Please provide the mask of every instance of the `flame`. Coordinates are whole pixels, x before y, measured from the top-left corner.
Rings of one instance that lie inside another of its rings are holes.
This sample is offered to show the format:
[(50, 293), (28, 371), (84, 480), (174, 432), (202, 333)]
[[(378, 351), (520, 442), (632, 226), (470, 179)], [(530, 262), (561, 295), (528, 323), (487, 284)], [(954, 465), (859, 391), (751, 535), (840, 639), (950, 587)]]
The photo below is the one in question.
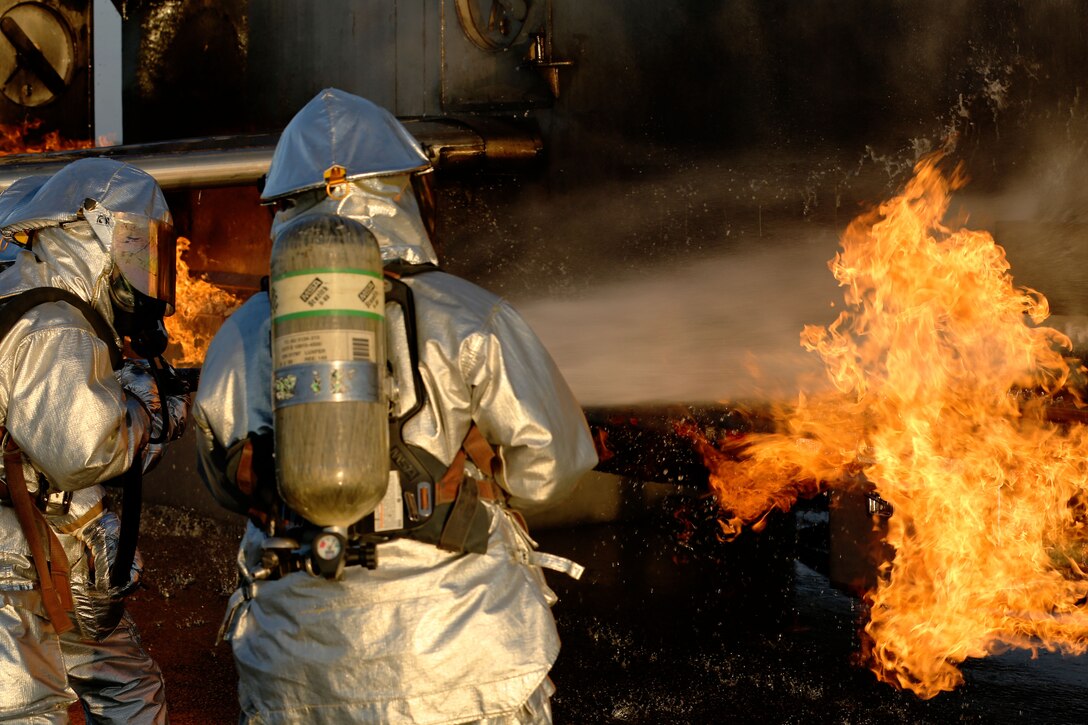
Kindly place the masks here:
[[(190, 246), (190, 240), (180, 236), (177, 241), (176, 260), (176, 314), (164, 320), (175, 351), (173, 363), (177, 365), (199, 365), (202, 361), (208, 344), (222, 320), (242, 303), (237, 297), (211, 284), (201, 277), (192, 277), (183, 256)], [(29, 119), (20, 124), (0, 124), (0, 156), (94, 147), (94, 141), (66, 139), (56, 131), (39, 133), (41, 119)], [(101, 145), (111, 145), (114, 141), (111, 135), (98, 138)]]
[(43, 133), (38, 132), (43, 122), (39, 119), (29, 119), (20, 124), (0, 124), (0, 156), (88, 148), (94, 145), (93, 140), (83, 140), (63, 138), (56, 130)]
[(1082, 569), (1088, 550), (1088, 427), (1050, 424), (1045, 417), (1045, 403), (1063, 388), (1073, 370), (1060, 351), (1071, 343), (1062, 333), (1039, 324), (1050, 314), (1043, 294), (1014, 286), (1005, 252), (987, 232), (944, 227), (951, 192), (966, 183), (960, 167), (945, 175), (940, 153), (921, 159), (903, 193), (849, 224), (830, 268), (844, 291), (846, 307), (831, 326), (806, 326), (801, 344), (823, 358), (833, 391), (799, 399), (793, 410), (780, 412), (779, 432), (753, 437), (743, 455), (728, 457), (703, 441), (716, 495), (727, 513), (722, 529), (731, 536), (772, 508), (787, 509), (798, 497), (867, 480), (892, 507), (885, 541), (895, 550), (870, 594), (865, 656), (878, 678), (928, 699), (963, 682), (960, 663), (1010, 648), (1045, 649), (1078, 655), (1088, 650), (1088, 578)]
[(188, 238), (181, 237), (177, 238), (175, 313), (164, 320), (171, 342), (176, 344), (180, 351), (172, 356), (172, 363), (179, 366), (198, 366), (202, 363), (207, 347), (223, 319), (240, 306), (243, 301), (228, 292), (210, 283), (203, 277), (193, 277), (183, 256), (191, 244)]

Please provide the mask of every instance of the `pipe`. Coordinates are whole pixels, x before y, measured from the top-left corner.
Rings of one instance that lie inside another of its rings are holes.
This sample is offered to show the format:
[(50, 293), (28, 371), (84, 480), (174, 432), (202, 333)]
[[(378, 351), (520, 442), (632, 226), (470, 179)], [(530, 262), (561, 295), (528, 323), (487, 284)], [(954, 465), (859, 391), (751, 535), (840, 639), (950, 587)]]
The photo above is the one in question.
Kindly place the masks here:
[[(108, 157), (139, 167), (154, 177), (164, 191), (256, 184), (269, 168), (278, 134), (214, 137), (9, 156), (0, 158), (0, 192), (20, 177), (52, 174), (72, 161), (89, 157)], [(404, 124), (420, 143), (437, 171), (515, 171), (530, 168), (543, 157), (543, 143), (537, 130), (522, 123), (494, 118), (446, 118), (429, 120), (405, 120)]]

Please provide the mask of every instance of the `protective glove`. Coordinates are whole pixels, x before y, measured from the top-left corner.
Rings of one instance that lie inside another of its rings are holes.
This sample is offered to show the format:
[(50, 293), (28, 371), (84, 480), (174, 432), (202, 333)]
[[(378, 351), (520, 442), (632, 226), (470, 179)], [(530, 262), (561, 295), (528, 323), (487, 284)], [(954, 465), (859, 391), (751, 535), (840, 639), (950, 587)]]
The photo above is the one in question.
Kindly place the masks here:
[[(191, 394), (169, 395), (164, 399), (160, 397), (157, 384), (146, 361), (140, 360), (127, 360), (117, 374), (117, 378), (126, 394), (138, 400), (147, 412), (151, 420), (149, 443), (143, 451), (143, 472), (146, 473), (153, 469), (164, 454), (167, 442), (180, 438), (184, 432), (191, 403)], [(163, 440), (163, 423), (167, 423), (166, 430), (169, 436)], [(164, 407), (168, 418), (164, 418), (163, 411)]]
[(137, 587), (143, 567), (140, 552), (136, 552), (127, 584), (119, 587), (111, 586), (113, 562), (116, 562), (121, 522), (113, 512), (107, 511), (75, 533), (86, 549), (89, 567), (88, 580), (84, 583), (73, 582), (74, 619), (84, 638), (100, 641), (112, 633), (124, 614), (124, 597), (129, 594)]

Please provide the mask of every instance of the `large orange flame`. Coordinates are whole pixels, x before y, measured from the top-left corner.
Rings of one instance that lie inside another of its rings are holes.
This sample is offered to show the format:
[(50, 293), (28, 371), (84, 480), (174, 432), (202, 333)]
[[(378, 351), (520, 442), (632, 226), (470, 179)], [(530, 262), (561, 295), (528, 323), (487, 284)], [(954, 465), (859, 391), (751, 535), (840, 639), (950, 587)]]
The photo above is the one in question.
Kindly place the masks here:
[(806, 326), (801, 343), (824, 360), (834, 391), (806, 398), (782, 418), (779, 433), (755, 437), (742, 458), (711, 460), (714, 486), (723, 508), (736, 517), (725, 525), (729, 534), (772, 507), (788, 508), (796, 498), (852, 481), (868, 481), (892, 508), (885, 540), (895, 551), (870, 596), (867, 656), (880, 679), (929, 698), (962, 682), (959, 663), (1012, 647), (1083, 653), (1088, 649), (1088, 578), (1082, 570), (1088, 543), (1088, 427), (1049, 424), (1042, 404), (1067, 383), (1072, 369), (1060, 350), (1071, 345), (1062, 333), (1039, 324), (1050, 314), (1045, 296), (1014, 285), (1004, 251), (988, 233), (944, 226), (951, 192), (965, 183), (959, 169), (944, 175), (939, 154), (920, 160), (902, 194), (850, 224), (829, 267), (845, 291), (846, 308), (829, 327)]
[(177, 239), (175, 313), (165, 319), (170, 341), (177, 345), (178, 353), (171, 355), (173, 364), (180, 366), (197, 366), (201, 364), (208, 345), (222, 321), (242, 303), (236, 296), (210, 283), (205, 278), (192, 276), (184, 256), (190, 245), (190, 240), (184, 237)]
[[(165, 323), (173, 345), (171, 349), (174, 365), (198, 365), (202, 362), (207, 345), (224, 318), (242, 303), (238, 298), (201, 278), (192, 276), (182, 254), (189, 249), (190, 241), (182, 236), (177, 242), (176, 310), (174, 315), (166, 319)], [(64, 138), (57, 131), (41, 132), (41, 119), (30, 119), (20, 124), (0, 124), (0, 156), (88, 148), (94, 145), (93, 141)]]
[(18, 124), (0, 124), (0, 156), (17, 154), (40, 153), (52, 151), (88, 148), (93, 146), (94, 142), (90, 140), (69, 139), (62, 136), (57, 131), (39, 132), (42, 123), (40, 119), (30, 119)]

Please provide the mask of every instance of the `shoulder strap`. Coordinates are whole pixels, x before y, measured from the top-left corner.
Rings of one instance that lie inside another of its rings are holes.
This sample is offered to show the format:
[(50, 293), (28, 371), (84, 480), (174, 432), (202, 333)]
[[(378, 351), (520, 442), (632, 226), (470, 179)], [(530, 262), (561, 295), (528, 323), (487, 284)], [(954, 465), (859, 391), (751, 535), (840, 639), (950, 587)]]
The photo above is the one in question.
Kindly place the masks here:
[(79, 310), (91, 325), (95, 333), (106, 345), (109, 352), (112, 367), (116, 370), (120, 368), (122, 363), (121, 351), (116, 344), (113, 330), (100, 313), (84, 300), (73, 293), (63, 289), (54, 287), (43, 287), (29, 290), (0, 300), (0, 338), (6, 335), (14, 326), (30, 309), (44, 303), (62, 301), (67, 303)]
[(502, 478), (501, 459), (482, 434), (475, 422), (473, 422), (460, 448), (457, 452), (451, 464), (437, 484), (436, 499), (437, 504), (453, 502), (457, 497), (464, 478), (464, 466), (466, 459), (471, 460), (484, 477), (483, 497), (493, 500), (502, 499), (501, 489), (498, 485)]
[[(486, 550), (486, 535), (490, 520), (484, 512), (481, 516), (481, 499), (501, 501), (506, 497), (496, 480), (501, 474), (501, 460), (476, 426), (473, 422), (450, 467), (437, 485), (436, 499), (438, 503), (453, 501), (449, 515), (440, 533), (437, 545), (440, 549), (456, 552), (479, 551), (468, 544), (476, 522), (484, 524), (484, 550)], [(464, 475), (464, 464), (467, 456), (485, 477), (479, 480)]]
[[(414, 298), (411, 289), (394, 270), (386, 268), (386, 302), (399, 305), (402, 309), (408, 353), (411, 384), (415, 394), (415, 400), (411, 408), (398, 417), (389, 416), (390, 466), (398, 472), (403, 495), (407, 528), (414, 528), (425, 524), (434, 512), (434, 486), (446, 468), (426, 450), (406, 443), (403, 434), (404, 425), (423, 408), (427, 401), (427, 393), (419, 368), (419, 357)], [(413, 265), (432, 269), (436, 268), (432, 265)]]
[[(426, 404), (427, 395), (419, 369), (419, 357), (414, 302), (411, 288), (401, 280), (405, 277), (440, 270), (435, 264), (410, 264), (396, 260), (385, 266), (384, 272), (388, 281), (386, 299), (400, 305), (403, 309), (412, 381), (415, 391), (415, 405), (402, 416), (391, 420), (390, 432), (391, 464), (400, 472), (405, 502), (410, 508), (418, 476), (409, 473), (419, 469), (434, 485), (433, 506), (452, 504), (435, 543), (444, 550), (462, 552), (471, 551), (479, 553), (486, 550), (487, 536), (490, 520), (480, 504), (481, 499), (500, 501), (505, 498), (498, 481), (502, 478), (501, 460), (473, 422), (450, 467), (445, 467), (427, 451), (405, 444), (402, 427)], [(464, 476), (464, 462), (470, 458), (485, 478), (478, 480)], [(407, 518), (417, 526), (428, 521), (433, 508), (429, 507), (425, 515), (412, 518), (410, 509)], [(469, 543), (472, 536), (482, 532), (482, 539)]]

